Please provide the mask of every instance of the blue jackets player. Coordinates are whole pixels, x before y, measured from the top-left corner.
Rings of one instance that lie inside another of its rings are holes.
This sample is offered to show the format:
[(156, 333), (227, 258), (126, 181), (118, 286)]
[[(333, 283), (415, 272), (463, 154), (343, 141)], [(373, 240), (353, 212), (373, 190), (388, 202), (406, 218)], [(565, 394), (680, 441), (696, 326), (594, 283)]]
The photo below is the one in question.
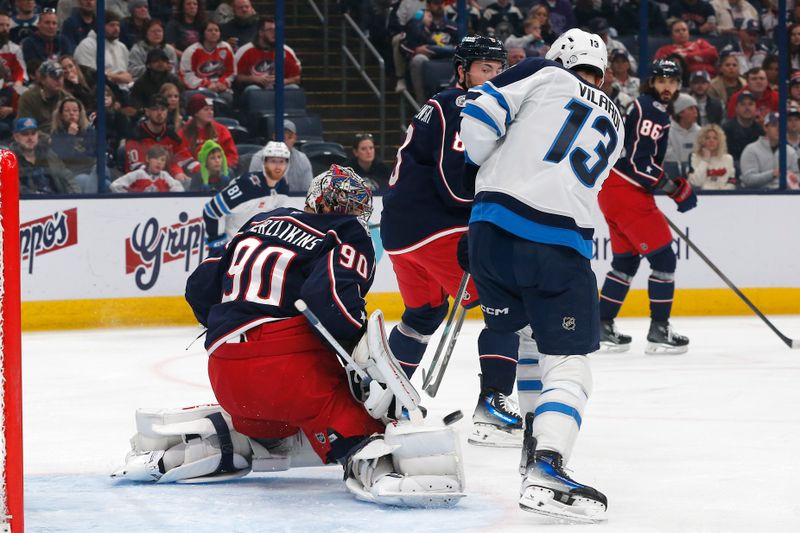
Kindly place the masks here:
[(601, 325), (601, 345), (608, 351), (622, 352), (630, 349), (631, 337), (618, 331), (614, 322), (643, 256), (647, 259), (652, 269), (648, 282), (651, 317), (651, 325), (647, 337), (646, 353), (682, 353), (688, 350), (689, 339), (673, 331), (669, 322), (674, 292), (674, 277), (677, 261), (672, 246), (673, 237), (665, 217), (657, 206), (653, 194), (661, 189), (674, 199), (681, 213), (696, 206), (697, 200), (689, 182), (683, 177), (669, 178), (662, 167), (668, 139), (670, 120), (666, 108), (677, 97), (680, 86), (681, 72), (677, 64), (669, 60), (657, 60), (652, 64), (650, 76), (642, 95), (637, 98), (626, 117), (625, 157), (617, 162), (599, 196), (599, 204), (609, 226), (613, 256), (612, 269), (607, 275), (601, 293), (600, 311)]
[[(538, 361), (520, 362), (518, 381), (521, 411), (525, 414), (525, 436), (520, 471), (522, 475), (519, 506), (528, 511), (585, 522), (604, 520), (607, 504), (605, 496), (595, 489), (572, 480), (563, 467), (573, 451), (593, 384), (587, 355), (599, 347), (600, 330), (596, 280), (590, 265), (594, 227), (592, 214), (598, 190), (621, 153), (624, 130), (622, 116), (614, 103), (600, 90), (608, 61), (605, 44), (599, 36), (575, 28), (558, 37), (544, 59), (529, 58), (473, 90), (480, 96), (469, 101), (463, 112), (461, 134), (469, 160), (480, 166), (475, 179), (475, 201), (469, 225), (469, 267), (478, 288), (487, 329), (502, 333), (530, 325), (539, 350)], [(542, 375), (538, 381), (522, 376), (523, 366), (540, 366)], [(540, 391), (534, 398), (523, 395), (526, 390)]]
[[(465, 233), (472, 206), (472, 192), (464, 187), (464, 148), (459, 135), (460, 115), (468, 97), (467, 89), (479, 85), (501, 72), (505, 65), (507, 54), (502, 44), (494, 38), (467, 35), (456, 48), (454, 66), (458, 85), (443, 91), (430, 98), (413, 119), (397, 155), (397, 162), (390, 179), (390, 190), (384, 195), (381, 222), (381, 236), (384, 247), (392, 262), (405, 308), (401, 322), (390, 332), (390, 345), (410, 378), (418, 366), (429, 341), (448, 311), (448, 296), (456, 297), (463, 274), (456, 260), (457, 241)], [(482, 375), (482, 389), (473, 419), (473, 433), (469, 438), (470, 443), (495, 446), (519, 446), (521, 442), (521, 417), (505, 399), (513, 390), (517, 358), (518, 340), (515, 335), (494, 335), (486, 331), (478, 342)], [(473, 281), (469, 280), (462, 306), (473, 307), (479, 304)]]
[(284, 205), (290, 188), (284, 178), (288, 165), (290, 152), (286, 143), (271, 141), (266, 146), (264, 152), (264, 172), (248, 172), (231, 181), (225, 188), (214, 196), (204, 207), (203, 215), (210, 256), (221, 255), (226, 243), (233, 238), (241, 227), (258, 212), (268, 211)]

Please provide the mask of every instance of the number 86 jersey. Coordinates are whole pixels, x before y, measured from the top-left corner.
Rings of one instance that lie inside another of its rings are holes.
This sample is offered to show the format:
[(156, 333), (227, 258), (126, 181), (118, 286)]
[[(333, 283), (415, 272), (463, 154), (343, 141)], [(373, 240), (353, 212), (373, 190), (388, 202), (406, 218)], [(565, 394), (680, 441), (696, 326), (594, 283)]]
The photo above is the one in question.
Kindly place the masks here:
[(222, 258), (208, 258), (200, 264), (187, 281), (186, 298), (199, 322), (208, 328), (205, 345), (209, 354), (222, 344), (261, 324), (300, 315), (294, 306), (295, 299), (302, 298), (330, 332), (337, 338), (348, 339), (358, 335), (366, 319), (364, 298), (373, 282), (374, 270), (374, 250), (370, 237), (355, 216), (345, 215), (308, 213), (290, 208), (281, 208), (265, 213), (258, 214), (245, 224), (227, 246)]
[(598, 192), (623, 149), (624, 135), (623, 119), (617, 107), (603, 92), (553, 61), (530, 57), (482, 85), (471, 89), (478, 97), (468, 101), (462, 113), (461, 134), (468, 160), (480, 166), (476, 179), (476, 194), (470, 222), (489, 222), (517, 236), (531, 241), (572, 247), (588, 259), (592, 256), (593, 221), (592, 212), (596, 209)]

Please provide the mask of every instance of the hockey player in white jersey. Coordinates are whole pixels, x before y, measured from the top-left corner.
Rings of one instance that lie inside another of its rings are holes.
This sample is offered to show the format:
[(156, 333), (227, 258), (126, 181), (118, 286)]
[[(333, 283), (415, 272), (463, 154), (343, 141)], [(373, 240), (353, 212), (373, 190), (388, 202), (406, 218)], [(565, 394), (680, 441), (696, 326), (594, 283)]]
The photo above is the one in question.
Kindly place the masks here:
[(467, 101), (460, 130), (468, 162), (480, 167), (475, 178), (475, 201), (469, 225), (469, 266), (479, 292), (487, 328), (500, 332), (516, 331), (529, 324), (538, 345), (541, 382), (529, 384), (518, 374), (518, 390), (540, 389), (534, 405), (520, 394), (520, 407), (525, 416), (525, 440), (520, 468), (522, 476), (519, 505), (528, 511), (580, 521), (603, 521), (608, 501), (600, 491), (572, 480), (562, 467), (569, 459), (593, 384), (587, 354), (599, 349), (599, 320), (597, 282), (590, 266), (593, 231), (592, 213), (600, 187), (620, 154), (624, 132), (622, 117), (614, 103), (600, 90), (607, 63), (607, 50), (600, 37), (574, 28), (560, 36), (544, 59), (529, 58), (475, 89), (478, 98)]

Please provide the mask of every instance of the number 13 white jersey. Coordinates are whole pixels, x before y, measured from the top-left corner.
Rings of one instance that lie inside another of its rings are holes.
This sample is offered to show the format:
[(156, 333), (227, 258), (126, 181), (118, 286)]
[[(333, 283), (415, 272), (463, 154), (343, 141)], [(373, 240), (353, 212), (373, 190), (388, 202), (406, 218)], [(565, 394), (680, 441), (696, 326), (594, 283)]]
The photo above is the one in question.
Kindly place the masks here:
[(553, 61), (531, 57), (471, 91), (480, 95), (468, 102), (462, 113), (461, 134), (468, 161), (480, 166), (476, 181), (476, 194), (470, 222), (486, 221), (527, 240), (571, 247), (591, 259), (593, 230), (592, 214), (600, 187), (618, 158), (624, 143), (623, 119), (617, 107), (604, 93)]

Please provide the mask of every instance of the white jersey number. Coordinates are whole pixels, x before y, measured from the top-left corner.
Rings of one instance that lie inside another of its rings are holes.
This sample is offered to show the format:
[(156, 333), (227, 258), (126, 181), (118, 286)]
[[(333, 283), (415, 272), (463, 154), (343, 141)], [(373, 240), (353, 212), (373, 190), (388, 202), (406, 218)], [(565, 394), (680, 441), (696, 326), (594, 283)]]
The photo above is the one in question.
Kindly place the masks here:
[[(245, 238), (237, 244), (233, 260), (228, 268), (227, 275), (231, 280), (231, 289), (223, 292), (222, 302), (240, 300), (242, 295), (242, 275), (246, 272), (249, 276), (249, 282), (244, 292), (243, 300), (264, 305), (280, 306), (283, 294), (286, 269), (297, 254), (292, 251), (281, 247), (269, 246), (255, 253), (263, 244), (258, 238)], [(268, 280), (264, 278), (265, 265), (272, 256), (276, 256), (269, 273)], [(265, 283), (269, 284), (266, 295), (261, 295)]]

